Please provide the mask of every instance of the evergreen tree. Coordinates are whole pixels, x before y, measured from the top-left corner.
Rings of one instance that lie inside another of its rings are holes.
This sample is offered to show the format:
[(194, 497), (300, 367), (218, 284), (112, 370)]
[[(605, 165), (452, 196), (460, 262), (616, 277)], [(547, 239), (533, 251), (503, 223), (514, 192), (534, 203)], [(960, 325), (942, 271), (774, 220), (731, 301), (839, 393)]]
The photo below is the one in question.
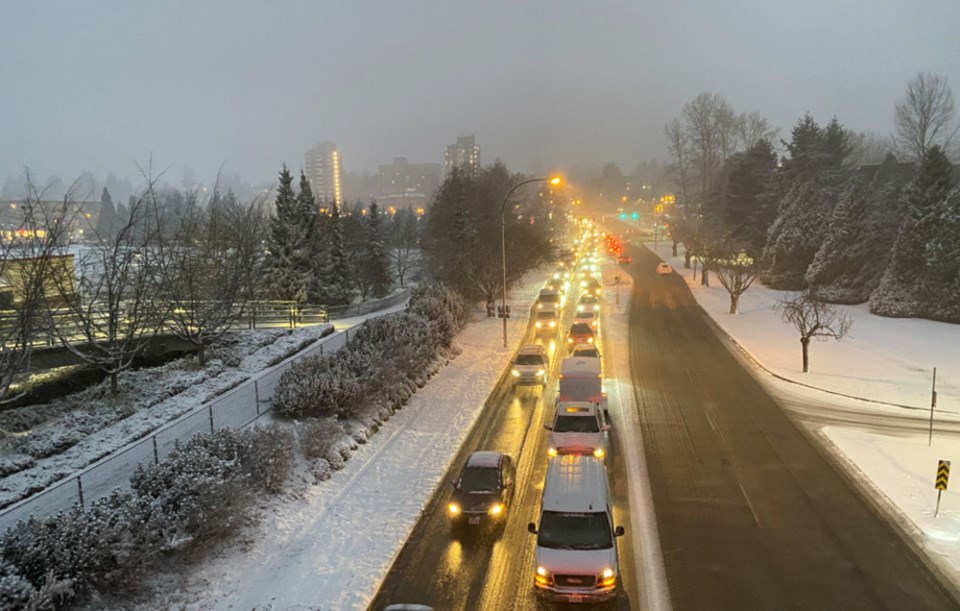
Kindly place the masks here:
[(834, 303), (859, 303), (865, 300), (858, 291), (851, 291), (849, 285), (861, 275), (869, 257), (872, 253), (870, 246), (867, 199), (873, 195), (858, 181), (848, 187), (831, 217), (828, 227), (828, 236), (816, 254), (806, 274), (806, 279), (812, 295), (819, 299)]
[(781, 141), (790, 154), (789, 158), (783, 160), (783, 169), (788, 178), (792, 181), (803, 181), (815, 178), (819, 164), (822, 136), (822, 129), (810, 114), (806, 113), (795, 125), (791, 131), (791, 142)]
[(807, 181), (800, 185), (783, 204), (777, 219), (771, 229), (763, 256), (765, 270), (761, 276), (761, 280), (773, 288), (784, 290), (798, 290), (804, 288), (807, 269), (823, 242), (825, 225), (829, 218), (830, 208), (823, 194), (814, 181)]
[(388, 295), (392, 289), (391, 275), (387, 271), (388, 263), (381, 223), (382, 219), (377, 202), (372, 202), (369, 207), (369, 213), (367, 223), (367, 236), (368, 240), (367, 257), (367, 271), (372, 287), (373, 296), (379, 298)]
[(351, 289), (350, 268), (347, 255), (344, 228), (346, 221), (341, 214), (337, 202), (332, 202), (330, 222), (332, 227), (329, 254), (329, 264), (326, 289), (331, 304), (345, 304), (351, 301)]
[(292, 186), (293, 177), (285, 163), (279, 175), (279, 186), (275, 201), (275, 215), (271, 220), (269, 247), (269, 255), (267, 263), (268, 276), (266, 284), (268, 294), (273, 299), (295, 301), (301, 304), (307, 300), (310, 284), (310, 276), (305, 265), (308, 260), (306, 253), (308, 244), (305, 239), (306, 231), (298, 207), (298, 201)]
[(112, 198), (107, 188), (104, 186), (100, 200), (101, 204), (95, 229), (96, 233), (105, 238), (114, 238), (119, 229), (119, 220), (117, 211), (113, 203)]
[(319, 302), (322, 282), (322, 277), (318, 272), (323, 256), (320, 240), (320, 226), (319, 209), (310, 184), (302, 168), (300, 174), (299, 191), (296, 201), (296, 214), (299, 219), (302, 238), (304, 242), (300, 264), (307, 281), (307, 298), (312, 302)]
[(747, 250), (755, 255), (761, 251), (766, 241), (766, 234), (775, 217), (777, 208), (776, 189), (777, 158), (771, 144), (765, 140), (760, 140), (744, 153), (738, 153), (728, 160), (723, 192), (717, 200), (720, 204), (723, 224), (730, 230), (730, 237), (745, 246)]
[(890, 265), (885, 272), (879, 286), (870, 299), (871, 312), (881, 315), (899, 317), (928, 316), (936, 307), (932, 302), (934, 297), (931, 293), (931, 282), (928, 278), (928, 244), (937, 233), (937, 225), (945, 210), (943, 203), (952, 186), (950, 163), (940, 147), (935, 146), (928, 150), (914, 179), (904, 192), (903, 216), (897, 236)]
[(926, 268), (924, 294), (928, 300), (927, 315), (932, 319), (955, 323), (960, 323), (960, 187), (953, 189), (942, 201), (934, 213), (935, 219), (932, 234), (926, 245)]

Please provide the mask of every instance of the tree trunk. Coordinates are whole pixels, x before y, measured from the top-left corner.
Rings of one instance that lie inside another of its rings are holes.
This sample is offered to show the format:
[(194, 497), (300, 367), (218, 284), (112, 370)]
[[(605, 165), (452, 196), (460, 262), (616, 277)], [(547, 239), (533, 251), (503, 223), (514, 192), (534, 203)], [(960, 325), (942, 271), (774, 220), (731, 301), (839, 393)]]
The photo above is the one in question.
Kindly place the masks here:
[(677, 257), (678, 243), (677, 241), (673, 241), (672, 244), (672, 255), (673, 257)]
[(738, 303), (739, 295), (732, 293), (730, 295), (730, 309), (729, 313), (734, 315), (738, 314)]
[(111, 393), (116, 396), (119, 393), (118, 374), (116, 371), (110, 372)]
[(205, 346), (205, 342), (201, 341), (198, 347), (198, 362), (201, 367), (206, 365)]
[(691, 263), (692, 253), (688, 248), (685, 252), (684, 259), (684, 268), (686, 269), (690, 269), (691, 267)]
[(808, 366), (809, 362), (808, 355), (808, 347), (810, 339), (808, 338), (801, 338), (802, 350), (802, 369), (804, 373), (808, 372)]
[(709, 271), (706, 267), (701, 264), (702, 271), (701, 272), (701, 286), (710, 287), (709, 280)]

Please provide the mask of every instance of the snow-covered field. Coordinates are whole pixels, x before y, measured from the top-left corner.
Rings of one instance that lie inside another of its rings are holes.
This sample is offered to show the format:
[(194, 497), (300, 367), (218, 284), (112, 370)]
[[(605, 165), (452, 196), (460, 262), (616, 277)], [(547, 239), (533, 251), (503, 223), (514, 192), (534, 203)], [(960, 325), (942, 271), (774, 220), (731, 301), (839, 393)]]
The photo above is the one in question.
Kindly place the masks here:
[[(960, 495), (949, 491), (944, 492), (938, 517), (934, 517), (937, 494), (933, 484), (939, 459), (950, 460), (960, 466), (960, 435), (947, 431), (935, 432), (931, 448), (922, 421), (929, 415), (933, 366), (937, 368), (937, 422), (954, 424), (960, 421), (960, 325), (915, 319), (893, 319), (871, 315), (865, 306), (841, 306), (853, 321), (850, 337), (839, 341), (810, 343), (810, 373), (802, 374), (799, 338), (794, 329), (781, 321), (771, 307), (786, 293), (772, 290), (756, 282), (740, 299), (740, 315), (729, 315), (729, 295), (714, 276), (708, 288), (692, 281), (692, 270), (683, 269), (683, 257), (670, 257), (668, 245), (660, 244), (657, 253), (685, 278), (698, 302), (720, 327), (738, 343), (764, 373), (760, 375), (766, 386), (786, 403), (801, 402), (822, 407), (828, 421), (830, 410), (846, 413), (843, 419), (860, 421), (852, 426), (811, 425), (825, 444), (901, 526), (945, 576), (960, 589)], [(885, 433), (878, 433), (871, 419), (888, 416), (913, 418), (897, 431), (886, 419)]]
[[(157, 578), (158, 597), (141, 608), (224, 609), (361, 609), (366, 607), (416, 522), (508, 362), (529, 321), (524, 315), (508, 321), (509, 349), (502, 349), (501, 320), (476, 316), (455, 340), (463, 352), (417, 392), (406, 406), (391, 417), (330, 479), (316, 484), (303, 481), (296, 491), (267, 500), (261, 508), (259, 524), (241, 537), (216, 550), (196, 564)], [(513, 290), (510, 300), (516, 312), (526, 312), (551, 270), (529, 274), (524, 285)]]

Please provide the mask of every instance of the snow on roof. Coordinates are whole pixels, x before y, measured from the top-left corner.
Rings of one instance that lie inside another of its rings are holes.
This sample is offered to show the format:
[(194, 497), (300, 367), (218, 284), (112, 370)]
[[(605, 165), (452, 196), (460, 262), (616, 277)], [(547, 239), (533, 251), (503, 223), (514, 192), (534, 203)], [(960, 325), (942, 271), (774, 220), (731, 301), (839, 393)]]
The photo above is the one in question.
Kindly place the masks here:
[(467, 467), (495, 468), (498, 467), (501, 455), (500, 452), (492, 451), (478, 451), (471, 455), (467, 462)]
[(518, 351), (518, 355), (541, 355), (545, 352), (544, 347), (540, 345), (533, 344), (522, 346)]
[(572, 512), (596, 512), (605, 511), (607, 494), (606, 475), (602, 461), (590, 455), (564, 455), (548, 458), (548, 468), (544, 486), (543, 509), (549, 511)]
[(561, 368), (561, 375), (567, 375), (574, 373), (588, 373), (598, 375), (601, 373), (601, 366), (598, 358), (592, 357), (571, 357), (564, 359)]

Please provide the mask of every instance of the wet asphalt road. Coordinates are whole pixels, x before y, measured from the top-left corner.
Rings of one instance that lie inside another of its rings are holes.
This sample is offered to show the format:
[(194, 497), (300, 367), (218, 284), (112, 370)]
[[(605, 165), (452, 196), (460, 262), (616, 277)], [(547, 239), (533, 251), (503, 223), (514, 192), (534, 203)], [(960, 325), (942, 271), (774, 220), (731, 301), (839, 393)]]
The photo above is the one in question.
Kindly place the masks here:
[[(740, 364), (713, 331), (680, 276), (656, 277), (656, 258), (643, 248), (632, 249), (633, 263), (623, 268), (634, 277), (630, 322), (631, 372), (672, 605), (676, 609), (955, 609), (959, 607), (885, 520), (848, 483)], [(526, 522), (535, 521), (546, 467), (546, 435), (542, 425), (556, 390), (556, 378), (562, 356), (552, 352), (549, 387), (515, 392), (504, 376), (369, 608), (378, 611), (392, 602), (422, 603), (443, 610), (564, 608), (538, 602), (532, 593), (533, 536), (526, 532)], [(479, 449), (497, 449), (513, 454), (517, 464), (517, 488), (503, 532), (452, 533), (444, 510), (450, 484), (471, 452)], [(631, 535), (623, 453), (614, 427), (608, 461), (616, 521), (628, 530), (619, 543), (624, 592), (616, 608), (636, 608), (636, 567), (628, 539)], [(566, 308), (561, 329), (569, 328), (573, 308)]]

